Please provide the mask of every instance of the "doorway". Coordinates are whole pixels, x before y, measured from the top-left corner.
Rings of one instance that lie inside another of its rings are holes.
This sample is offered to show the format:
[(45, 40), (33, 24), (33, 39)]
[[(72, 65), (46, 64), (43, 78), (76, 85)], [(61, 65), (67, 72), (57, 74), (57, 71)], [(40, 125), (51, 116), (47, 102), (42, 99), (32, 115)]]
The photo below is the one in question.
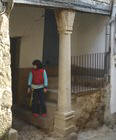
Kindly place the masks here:
[(54, 66), (58, 65), (58, 61), (59, 49), (59, 36), (57, 30), (56, 20), (55, 17), (54, 10), (50, 9), (46, 9), (45, 14), (45, 18), (44, 31), (43, 52), (43, 60), (44, 64), (46, 64), (48, 66)]
[(14, 38), (10, 38), (10, 45), (11, 43), (10, 47), (11, 59), (11, 69), (12, 83), (12, 88), (13, 100), (13, 104), (16, 104), (16, 100), (18, 100), (16, 98), (18, 82), (18, 76), (19, 62), (20, 52), (20, 48), (21, 38), (19, 37), (12, 37)]

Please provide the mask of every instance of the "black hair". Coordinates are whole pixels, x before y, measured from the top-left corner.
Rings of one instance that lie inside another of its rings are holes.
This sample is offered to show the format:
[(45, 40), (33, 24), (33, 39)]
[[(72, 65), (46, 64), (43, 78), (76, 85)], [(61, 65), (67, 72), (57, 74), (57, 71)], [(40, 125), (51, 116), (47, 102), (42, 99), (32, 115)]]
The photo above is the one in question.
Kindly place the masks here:
[(41, 61), (36, 59), (36, 61), (35, 59), (32, 63), (32, 65), (36, 65), (37, 67), (37, 69), (43, 68), (43, 66), (41, 62)]

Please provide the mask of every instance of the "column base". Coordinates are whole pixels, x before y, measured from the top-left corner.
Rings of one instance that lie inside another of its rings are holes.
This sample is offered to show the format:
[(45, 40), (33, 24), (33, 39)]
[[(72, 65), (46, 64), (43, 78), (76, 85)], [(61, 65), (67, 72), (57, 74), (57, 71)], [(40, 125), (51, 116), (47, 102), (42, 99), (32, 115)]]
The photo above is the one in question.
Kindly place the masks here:
[(55, 122), (54, 129), (55, 133), (56, 133), (61, 136), (65, 137), (65, 136), (70, 134), (70, 133), (74, 132), (76, 127), (75, 127), (74, 123), (74, 119), (75, 115), (74, 116), (74, 111), (71, 111), (67, 113), (56, 112), (55, 118)]
[(11, 128), (8, 133), (8, 137), (7, 140), (18, 140), (18, 132), (14, 129)]

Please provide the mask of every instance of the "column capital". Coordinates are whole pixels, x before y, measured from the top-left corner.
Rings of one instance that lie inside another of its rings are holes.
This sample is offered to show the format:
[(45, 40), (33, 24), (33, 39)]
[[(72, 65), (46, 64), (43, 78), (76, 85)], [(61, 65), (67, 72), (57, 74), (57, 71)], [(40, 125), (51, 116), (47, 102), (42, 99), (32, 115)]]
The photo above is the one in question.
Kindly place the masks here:
[(75, 17), (75, 11), (73, 10), (69, 10), (60, 9), (56, 10), (55, 14), (56, 16), (57, 28), (59, 32), (59, 33), (63, 33), (62, 32), (67, 34), (68, 33), (72, 33), (73, 29), (73, 25)]

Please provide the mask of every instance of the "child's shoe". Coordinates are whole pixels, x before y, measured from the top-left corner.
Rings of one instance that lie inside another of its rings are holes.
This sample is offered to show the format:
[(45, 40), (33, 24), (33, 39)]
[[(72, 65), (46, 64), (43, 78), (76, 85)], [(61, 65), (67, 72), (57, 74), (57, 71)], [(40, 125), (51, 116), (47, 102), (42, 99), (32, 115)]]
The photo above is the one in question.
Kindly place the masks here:
[(43, 115), (42, 113), (42, 117), (46, 117), (47, 115), (45, 112)]
[(33, 113), (33, 115), (36, 119), (39, 115), (37, 113)]

